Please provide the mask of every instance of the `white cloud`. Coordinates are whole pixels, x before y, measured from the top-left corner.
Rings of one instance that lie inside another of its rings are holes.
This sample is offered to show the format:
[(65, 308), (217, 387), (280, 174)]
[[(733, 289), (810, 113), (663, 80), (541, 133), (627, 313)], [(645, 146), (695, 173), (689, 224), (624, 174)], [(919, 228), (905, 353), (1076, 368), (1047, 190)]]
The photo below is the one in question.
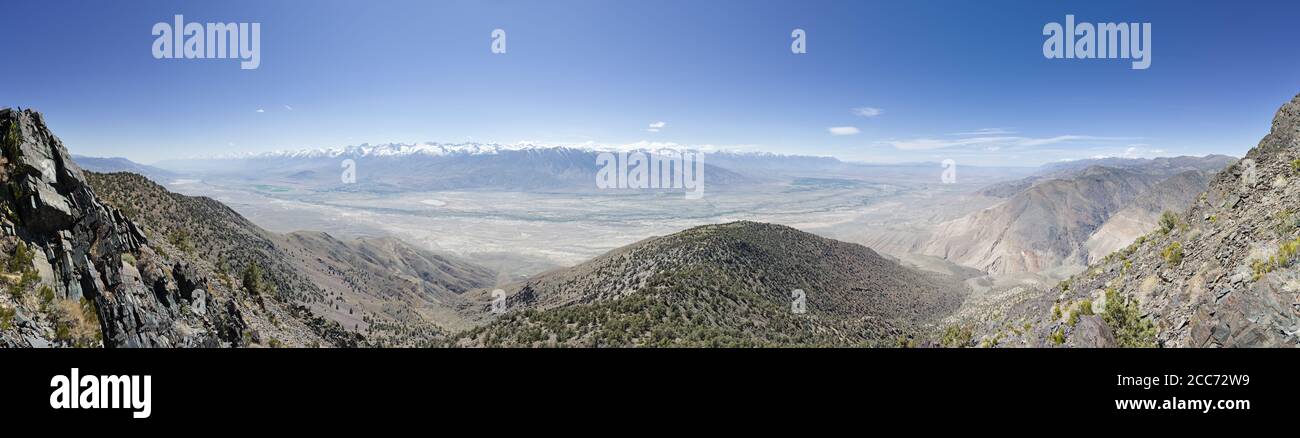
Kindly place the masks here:
[(1011, 141), (1012, 137), (981, 137), (977, 138), (953, 139), (918, 138), (914, 139), (894, 140), (884, 142), (900, 150), (929, 150), (963, 146), (978, 145), (1007, 142)]
[(660, 132), (660, 129), (658, 128), (648, 128), (644, 130), (648, 132), (656, 133)]
[(840, 127), (831, 127), (827, 129), (833, 135), (840, 136), (855, 135), (861, 132), (858, 128), (850, 126), (842, 126)]
[(853, 114), (863, 117), (869, 118), (878, 116), (883, 114), (884, 110), (879, 108), (871, 107), (858, 107), (851, 110)]
[(283, 107), (289, 111), (293, 111), (293, 107), (287, 104), (283, 105)]
[(994, 135), (996, 136), (975, 136), (953, 139), (922, 138), (886, 141), (885, 143), (901, 150), (927, 150), (976, 145), (983, 146), (1012, 147), (1032, 147), (1056, 144), (1088, 141), (1095, 142), (1110, 142), (1126, 140), (1132, 138), (1082, 135), (1063, 135), (1051, 137), (1032, 137)]
[(650, 129), (661, 129), (665, 127), (666, 127), (666, 123), (662, 121), (655, 121), (657, 122), (650, 123), (649, 126)]
[(758, 145), (746, 144), (725, 145), (703, 144), (684, 144), (672, 142), (664, 142), (643, 140), (635, 143), (617, 144), (597, 144), (593, 142), (589, 142), (586, 146), (591, 149), (609, 151), (632, 151), (670, 149), (682, 151), (718, 152), (725, 151), (742, 151), (756, 149)]
[(1147, 158), (1153, 158), (1163, 156), (1166, 151), (1162, 149), (1151, 148), (1149, 144), (1129, 144), (1122, 152), (1109, 154), (1099, 154), (1092, 157), (1096, 159), (1109, 158), (1124, 158), (1128, 159)]
[(951, 133), (952, 136), (977, 136), (1000, 135), (1011, 135), (1016, 134), (1016, 131), (1004, 128), (982, 128), (972, 131)]
[(255, 112), (260, 113), (264, 113), (265, 111), (264, 109), (260, 108), (259, 108), (255, 110), (257, 111)]

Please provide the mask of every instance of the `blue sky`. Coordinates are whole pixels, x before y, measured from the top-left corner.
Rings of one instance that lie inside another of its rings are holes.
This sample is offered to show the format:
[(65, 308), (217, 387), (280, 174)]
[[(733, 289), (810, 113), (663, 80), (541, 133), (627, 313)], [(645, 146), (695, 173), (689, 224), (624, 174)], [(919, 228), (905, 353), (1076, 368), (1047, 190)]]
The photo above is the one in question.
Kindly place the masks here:
[[(6, 49), (0, 75), (0, 105), (37, 108), (75, 154), (127, 157), (145, 163), (173, 158), (370, 143), (423, 141), (624, 145), (641, 142), (663, 142), (762, 151), (824, 155), (869, 162), (935, 161), (947, 158), (978, 165), (1023, 165), (1107, 155), (1243, 154), (1267, 131), (1274, 110), (1300, 91), (1300, 28), (1292, 24), (1300, 5), (1277, 1), (1204, 2), (1193, 6), (1184, 1), (627, 1), (170, 1), (114, 2), (53, 0), (5, 5), (0, 26)], [(198, 22), (260, 22), (261, 68), (244, 71), (232, 60), (157, 60), (151, 54), (153, 23), (170, 22), (176, 13)], [(1152, 22), (1152, 67), (1134, 71), (1127, 60), (1048, 60), (1042, 54), (1044, 23), (1063, 22), (1067, 12), (1087, 22)], [(807, 31), (808, 54), (792, 55), (790, 32), (796, 27)], [(498, 27), (507, 31), (507, 54), (491, 54), (491, 32)], [(832, 135), (831, 127), (854, 127), (856, 135)], [(873, 117), (854, 113), (857, 108), (879, 109)]]

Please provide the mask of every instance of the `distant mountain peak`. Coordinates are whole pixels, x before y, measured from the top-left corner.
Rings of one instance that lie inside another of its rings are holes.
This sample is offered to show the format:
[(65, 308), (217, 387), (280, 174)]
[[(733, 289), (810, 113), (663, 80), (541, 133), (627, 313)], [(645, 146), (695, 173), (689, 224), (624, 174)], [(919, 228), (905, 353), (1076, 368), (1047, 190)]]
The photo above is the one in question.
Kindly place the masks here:
[(457, 143), (420, 142), (422, 143), (392, 143), (376, 144), (364, 143), (357, 145), (341, 147), (312, 148), (219, 156), (218, 158), (234, 159), (249, 158), (332, 158), (343, 157), (352, 158), (375, 157), (399, 157), (416, 155), (433, 156), (442, 156), (458, 154), (472, 155), (495, 154), (506, 151), (553, 148), (546, 146), (540, 146), (529, 143), (510, 145), (471, 142)]

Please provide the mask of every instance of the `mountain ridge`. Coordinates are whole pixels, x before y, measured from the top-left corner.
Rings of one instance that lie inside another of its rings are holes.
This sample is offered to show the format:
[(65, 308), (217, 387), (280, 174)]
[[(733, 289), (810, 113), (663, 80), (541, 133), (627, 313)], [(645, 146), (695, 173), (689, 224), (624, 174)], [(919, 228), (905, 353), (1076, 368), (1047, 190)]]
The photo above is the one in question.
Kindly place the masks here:
[[(1276, 111), (1269, 133), (1239, 161), (1216, 173), (1194, 203), (1130, 246), (1111, 254), (1053, 288), (1021, 294), (1003, 304), (999, 310), (972, 322), (977, 336), (1002, 346), (1177, 347), (1300, 347), (1300, 211), (1300, 192), (1295, 189), (1300, 180), (1300, 94)], [(1024, 330), (1009, 330), (1005, 324), (1024, 325)]]
[[(580, 265), (547, 273), (502, 289), (509, 312), (449, 339), (452, 346), (712, 346), (853, 345), (896, 346), (919, 340), (931, 322), (957, 308), (967, 291), (958, 280), (906, 268), (862, 246), (828, 239), (779, 225), (743, 221), (695, 227), (671, 235), (651, 238), (615, 250)], [(493, 297), (486, 289), (475, 292), (484, 313), (490, 315)]]
[(143, 229), (117, 209), (102, 203), (59, 139), (50, 132), (38, 111), (0, 108), (0, 129), (4, 158), (0, 181), (5, 181), (5, 190), (0, 191), (0, 205), (6, 213), (0, 220), (3, 244), (9, 251), (5, 269), (22, 274), (19, 282), (5, 281), (8, 291), (0, 305), (0, 344), (14, 346), (193, 347), (240, 346), (260, 340), (256, 327), (268, 321), (249, 312), (255, 306), (285, 317), (277, 328), (282, 335), (291, 334), (304, 343), (326, 341), (297, 309), (245, 295), (200, 270), (166, 242), (151, 240)]
[[(1064, 171), (1056, 170), (1049, 176), (1033, 176), (1017, 181), (996, 184), (981, 190), (984, 194), (1005, 199), (990, 207), (937, 225), (937, 229), (918, 249), (923, 254), (937, 256), (995, 274), (1035, 272), (1062, 267), (1085, 265), (1099, 250), (1126, 245), (1155, 226), (1141, 206), (1159, 204), (1158, 208), (1182, 209), (1189, 203), (1187, 192), (1198, 193), (1208, 182), (1208, 178), (1194, 178), (1186, 172), (1218, 171), (1232, 159), (1223, 155), (1134, 161), (1120, 167), (1091, 163), (1080, 163)], [(1154, 190), (1160, 192), (1149, 196), (1172, 195), (1161, 202), (1144, 201), (1144, 195)], [(1107, 229), (1106, 224), (1122, 212), (1127, 212)], [(1103, 228), (1107, 234), (1100, 236), (1095, 233)], [(1199, 184), (1190, 188), (1179, 184)]]

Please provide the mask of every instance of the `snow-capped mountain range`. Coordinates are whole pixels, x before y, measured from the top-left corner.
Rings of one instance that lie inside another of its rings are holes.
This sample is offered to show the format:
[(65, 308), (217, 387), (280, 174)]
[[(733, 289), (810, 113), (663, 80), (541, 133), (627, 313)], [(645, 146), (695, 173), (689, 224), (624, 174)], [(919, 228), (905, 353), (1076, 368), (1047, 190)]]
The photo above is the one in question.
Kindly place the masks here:
[(474, 155), (495, 154), (505, 151), (512, 151), (555, 148), (557, 146), (545, 146), (528, 143), (509, 145), (468, 142), (464, 143), (448, 143), (425, 142), (421, 143), (402, 143), (372, 144), (366, 143), (343, 147), (312, 148), (295, 150), (288, 150), (220, 156), (216, 158), (234, 159), (247, 158), (334, 158), (343, 156), (352, 157), (397, 157), (417, 155), (432, 156), (443, 156), (459, 154)]
[[(600, 166), (599, 154), (603, 152), (646, 152), (662, 154), (668, 150), (702, 152), (706, 183), (711, 190), (728, 187), (749, 187), (806, 177), (868, 179), (895, 182), (906, 179), (936, 179), (940, 168), (939, 163), (920, 163), (889, 165), (843, 162), (833, 157), (730, 150), (709, 145), (686, 145), (645, 142), (621, 145), (594, 144), (560, 145), (522, 142), (514, 144), (421, 142), (374, 144), (233, 155), (158, 162), (156, 166), (193, 178), (237, 181), (241, 184), (259, 184), (335, 190), (405, 191), (463, 189), (474, 188), (515, 190), (533, 190), (592, 189)], [(962, 174), (967, 178), (994, 179), (1023, 176), (1027, 170), (965, 167)], [(355, 166), (358, 184), (343, 183), (340, 178), (341, 166)]]

